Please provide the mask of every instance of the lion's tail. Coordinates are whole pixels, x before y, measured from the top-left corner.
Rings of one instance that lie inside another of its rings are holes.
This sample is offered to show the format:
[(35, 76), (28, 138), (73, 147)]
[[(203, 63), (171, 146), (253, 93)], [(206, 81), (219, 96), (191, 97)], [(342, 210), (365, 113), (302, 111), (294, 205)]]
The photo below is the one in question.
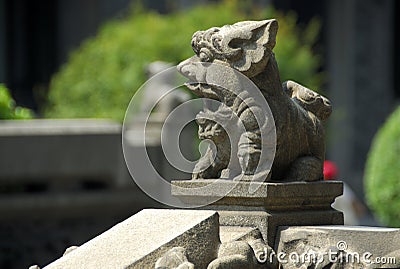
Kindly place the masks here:
[(317, 118), (323, 121), (327, 119), (331, 115), (332, 109), (330, 101), (325, 97), (293, 81), (285, 81), (282, 86), (285, 92), (292, 100), (298, 104), (303, 108), (308, 111), (313, 113)]

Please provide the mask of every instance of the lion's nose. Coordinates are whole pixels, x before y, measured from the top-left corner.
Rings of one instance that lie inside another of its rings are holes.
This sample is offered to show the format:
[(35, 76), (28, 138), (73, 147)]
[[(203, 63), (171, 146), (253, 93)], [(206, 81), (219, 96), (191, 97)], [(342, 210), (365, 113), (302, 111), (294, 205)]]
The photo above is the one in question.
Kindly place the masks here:
[(198, 80), (199, 72), (198, 67), (197, 65), (199, 61), (197, 57), (195, 56), (192, 57), (178, 64), (177, 69), (182, 75), (186, 77), (190, 80), (192, 81), (196, 81)]
[(176, 67), (178, 70), (178, 72), (185, 76), (187, 76), (189, 71), (187, 67), (189, 63), (189, 59), (188, 59), (184, 61), (179, 63), (177, 67)]
[(180, 62), (177, 67), (177, 70), (184, 75), (183, 70), (182, 70), (185, 65), (187, 65), (187, 61), (189, 60), (185, 60), (185, 61)]
[(193, 66), (189, 65), (184, 65), (179, 71), (179, 72), (191, 81), (197, 81), (196, 76), (195, 70), (194, 70)]

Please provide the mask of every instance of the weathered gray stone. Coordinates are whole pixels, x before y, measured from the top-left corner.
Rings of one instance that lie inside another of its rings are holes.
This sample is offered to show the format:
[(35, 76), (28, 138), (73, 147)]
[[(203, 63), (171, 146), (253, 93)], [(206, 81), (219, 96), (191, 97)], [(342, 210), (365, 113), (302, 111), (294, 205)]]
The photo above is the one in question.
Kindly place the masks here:
[[(178, 70), (191, 81), (186, 86), (200, 97), (216, 100), (222, 104), (215, 108), (205, 102), (204, 110), (197, 115), (200, 139), (209, 139), (215, 143), (215, 147), (209, 147), (206, 153), (198, 162), (192, 175), (192, 179), (226, 178), (240, 180), (252, 180), (254, 176), (263, 175), (262, 180), (316, 181), (322, 179), (323, 160), (325, 156), (323, 121), (331, 114), (331, 106), (328, 99), (292, 81), (281, 84), (278, 67), (272, 51), (275, 45), (278, 26), (276, 19), (263, 21), (244, 21), (218, 28), (214, 27), (204, 31), (198, 31), (193, 35), (192, 46), (196, 55), (179, 64)], [(214, 72), (212, 63), (230, 67), (239, 72), (256, 85), (270, 108), (273, 118), (266, 113), (255, 96), (248, 89), (249, 84), (243, 83), (238, 75), (229, 76), (227, 71)], [(239, 122), (244, 126), (242, 130), (237, 128)], [(272, 163), (272, 174), (270, 167), (265, 163)], [(276, 149), (276, 153), (272, 161), (271, 156)], [(261, 157), (267, 152), (268, 157)], [(263, 132), (269, 135), (263, 136)], [(237, 119), (231, 115), (236, 115)]]
[(160, 258), (157, 261), (155, 265), (155, 269), (194, 269), (194, 265), (188, 261), (186, 254), (186, 250), (182, 247), (174, 247), (166, 253)]
[(221, 244), (218, 250), (218, 258), (213, 261), (208, 265), (207, 269), (218, 268), (227, 268), (231, 269), (238, 268), (238, 269), (245, 268), (275, 268), (277, 263), (273, 260), (270, 261), (265, 258), (265, 254), (273, 251), (264, 241), (260, 232), (257, 228), (250, 227), (228, 226), (221, 226), (220, 229)]
[[(348, 226), (306, 226), (302, 227), (281, 227), (278, 234), (277, 247), (277, 253), (284, 253), (286, 257), (282, 256), (281, 265), (283, 269), (299, 268), (299, 264), (303, 264), (301, 268), (399, 268), (400, 264), (400, 229)], [(317, 258), (309, 260), (310, 257)]]
[[(203, 209), (210, 209), (218, 211), (221, 225), (234, 226), (258, 227), (264, 239), (270, 246), (274, 246), (276, 234), (276, 229), (280, 226), (286, 226), (336, 224), (343, 224), (343, 214), (331, 208), (331, 205), (337, 196), (341, 195), (343, 191), (343, 186), (341, 182), (337, 181), (306, 182), (273, 183), (267, 182), (263, 183), (249, 182), (236, 182), (228, 180), (187, 180), (183, 181), (173, 181), (171, 190), (173, 195), (185, 203), (199, 205), (208, 205)], [(256, 186), (255, 191), (251, 192), (251, 186)]]
[(257, 227), (261, 232), (263, 237), (268, 244), (268, 245), (272, 247), (276, 241), (276, 232), (278, 227), (288, 225), (292, 226), (307, 225), (343, 224), (343, 214), (335, 210), (313, 210), (301, 212), (302, 211), (289, 211), (279, 212), (267, 211), (260, 208), (258, 210), (250, 208), (247, 210), (237, 210), (221, 209), (217, 207), (212, 206), (205, 208), (217, 210), (220, 216), (220, 223), (223, 225), (242, 226)]
[(249, 269), (258, 268), (258, 265), (254, 255), (253, 249), (251, 247), (247, 242), (243, 241), (230, 241), (232, 242), (222, 243), (218, 251), (218, 258), (213, 261), (208, 265), (207, 269), (218, 269), (223, 268), (238, 269), (247, 268)]
[(14, 121), (0, 121), (0, 160), (0, 177), (2, 184), (23, 184), (27, 182), (47, 182), (54, 185), (72, 185), (74, 181), (85, 179), (100, 181), (112, 186), (125, 186), (131, 183), (124, 161), (121, 149), (121, 124), (109, 120), (91, 119), (71, 119)]
[[(367, 260), (338, 262), (352, 254), (372, 253), (367, 258), (385, 257), (398, 259), (396, 263), (378, 266), (384, 268), (399, 268), (400, 256), (400, 229), (359, 228), (338, 226), (311, 226), (299, 227), (299, 225), (343, 224), (343, 214), (330, 207), (335, 198), (342, 194), (342, 182), (321, 182), (324, 147), (322, 121), (328, 118), (332, 107), (327, 99), (292, 81), (280, 83), (279, 74), (272, 50), (275, 44), (277, 25), (275, 20), (256, 22), (242, 22), (197, 33), (193, 36), (192, 45), (197, 55), (180, 64), (179, 70), (192, 80), (188, 87), (199, 96), (217, 100), (222, 104), (213, 108), (205, 104), (205, 110), (197, 116), (200, 139), (209, 139), (216, 143), (216, 148), (210, 147), (197, 165), (191, 181), (174, 181), (172, 187), (172, 194), (186, 203), (218, 211), (220, 219), (215, 211), (199, 210), (145, 210), (73, 251), (46, 267), (51, 268), (99, 267), (176, 269), (191, 268), (223, 269), (266, 268), (281, 268), (375, 268), (376, 264), (370, 265)], [(227, 82), (230, 75), (209, 72), (208, 67), (204, 62), (228, 65), (251, 79), (270, 106), (274, 118), (266, 117), (260, 127), (256, 113), (262, 114), (254, 97), (247, 94), (246, 84), (233, 84), (233, 93), (214, 85), (203, 85), (210, 76), (222, 77)], [(271, 171), (263, 166), (262, 154), (264, 143), (276, 148)], [(268, 171), (262, 182), (250, 182), (258, 171), (259, 164)], [(307, 253), (309, 260), (291, 261), (290, 253), (302, 254)], [(237, 123), (230, 114), (231, 109), (245, 126), (244, 131), (236, 129)], [(264, 142), (260, 133), (266, 130), (272, 131), (271, 126), (276, 127), (276, 137), (270, 134)], [(288, 254), (289, 262), (282, 261), (281, 253)], [(275, 259), (263, 259), (268, 254), (276, 255)], [(333, 252), (334, 256), (324, 257)], [(326, 260), (318, 260), (320, 255)]]
[(242, 240), (247, 241), (251, 239), (259, 238), (263, 238), (260, 232), (257, 228), (253, 227), (230, 226), (220, 226), (220, 241), (223, 243), (233, 241), (237, 241)]
[(166, 210), (147, 209), (142, 211), (81, 246), (45, 267), (46, 269), (62, 268), (154, 268), (156, 261), (174, 247), (181, 247), (185, 248), (188, 261), (196, 266), (196, 268), (205, 268), (212, 260), (216, 258), (219, 244), (219, 231), (218, 214), (213, 211), (171, 210)]
[(259, 182), (235, 182), (227, 180), (178, 180), (172, 182), (171, 193), (187, 204), (202, 205), (206, 205), (208, 200), (217, 205), (252, 206), (260, 206), (273, 211), (320, 209), (325, 209), (330, 208), (336, 197), (343, 193), (343, 184), (339, 181), (328, 181), (307, 183), (303, 182), (274, 183), (270, 182), (263, 183)]
[(71, 246), (67, 248), (63, 254), (63, 256), (64, 256), (70, 253), (79, 247), (77, 246)]

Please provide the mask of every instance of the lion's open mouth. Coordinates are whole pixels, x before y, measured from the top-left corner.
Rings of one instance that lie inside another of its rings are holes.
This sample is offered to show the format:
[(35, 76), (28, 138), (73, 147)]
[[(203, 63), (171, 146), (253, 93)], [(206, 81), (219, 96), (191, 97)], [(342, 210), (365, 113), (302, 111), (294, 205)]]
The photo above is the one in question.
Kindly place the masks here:
[(208, 98), (216, 100), (219, 100), (219, 97), (217, 93), (216, 93), (211, 85), (204, 83), (197, 82), (191, 81), (189, 81), (184, 84), (184, 85), (191, 91), (199, 97)]
[(200, 97), (201, 95), (201, 83), (192, 81), (189, 81), (184, 84), (190, 91), (191, 91)]

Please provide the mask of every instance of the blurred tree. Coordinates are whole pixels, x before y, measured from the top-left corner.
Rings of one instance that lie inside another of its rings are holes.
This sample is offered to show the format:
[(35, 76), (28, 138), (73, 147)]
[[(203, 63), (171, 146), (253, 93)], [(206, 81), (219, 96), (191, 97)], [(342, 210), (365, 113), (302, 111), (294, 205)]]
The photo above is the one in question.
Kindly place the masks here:
[(159, 60), (173, 63), (177, 63), (193, 54), (190, 44), (192, 34), (196, 31), (214, 26), (220, 26), (243, 20), (258, 20), (276, 17), (280, 24), (275, 51), (276, 57), (280, 68), (282, 80), (293, 79), (313, 89), (317, 89), (321, 86), (322, 74), (318, 72), (321, 62), (320, 56), (313, 54), (312, 48), (316, 41), (320, 26), (318, 20), (313, 20), (303, 29), (296, 25), (297, 16), (293, 13), (284, 15), (271, 8), (260, 8), (235, 1), (227, 1), (223, 3), (201, 6), (167, 15), (162, 15), (146, 11), (136, 5), (132, 9), (130, 15), (123, 19), (111, 21), (102, 26), (97, 36), (86, 41), (71, 55), (69, 60), (52, 79), (48, 99), (48, 104), (44, 111), (45, 117), (98, 117), (111, 118), (122, 121), (125, 111), (131, 98), (135, 92), (146, 80), (144, 66), (153, 61)]
[(396, 111), (390, 116), (378, 132), (373, 141), (369, 154), (366, 166), (365, 181), (366, 196), (368, 204), (379, 219), (383, 224), (394, 227), (400, 227), (400, 139), (400, 106)]
[(0, 84), (0, 120), (17, 119), (31, 119), (33, 116), (33, 112), (29, 109), (20, 107), (15, 105), (15, 102), (6, 86), (4, 84)]

